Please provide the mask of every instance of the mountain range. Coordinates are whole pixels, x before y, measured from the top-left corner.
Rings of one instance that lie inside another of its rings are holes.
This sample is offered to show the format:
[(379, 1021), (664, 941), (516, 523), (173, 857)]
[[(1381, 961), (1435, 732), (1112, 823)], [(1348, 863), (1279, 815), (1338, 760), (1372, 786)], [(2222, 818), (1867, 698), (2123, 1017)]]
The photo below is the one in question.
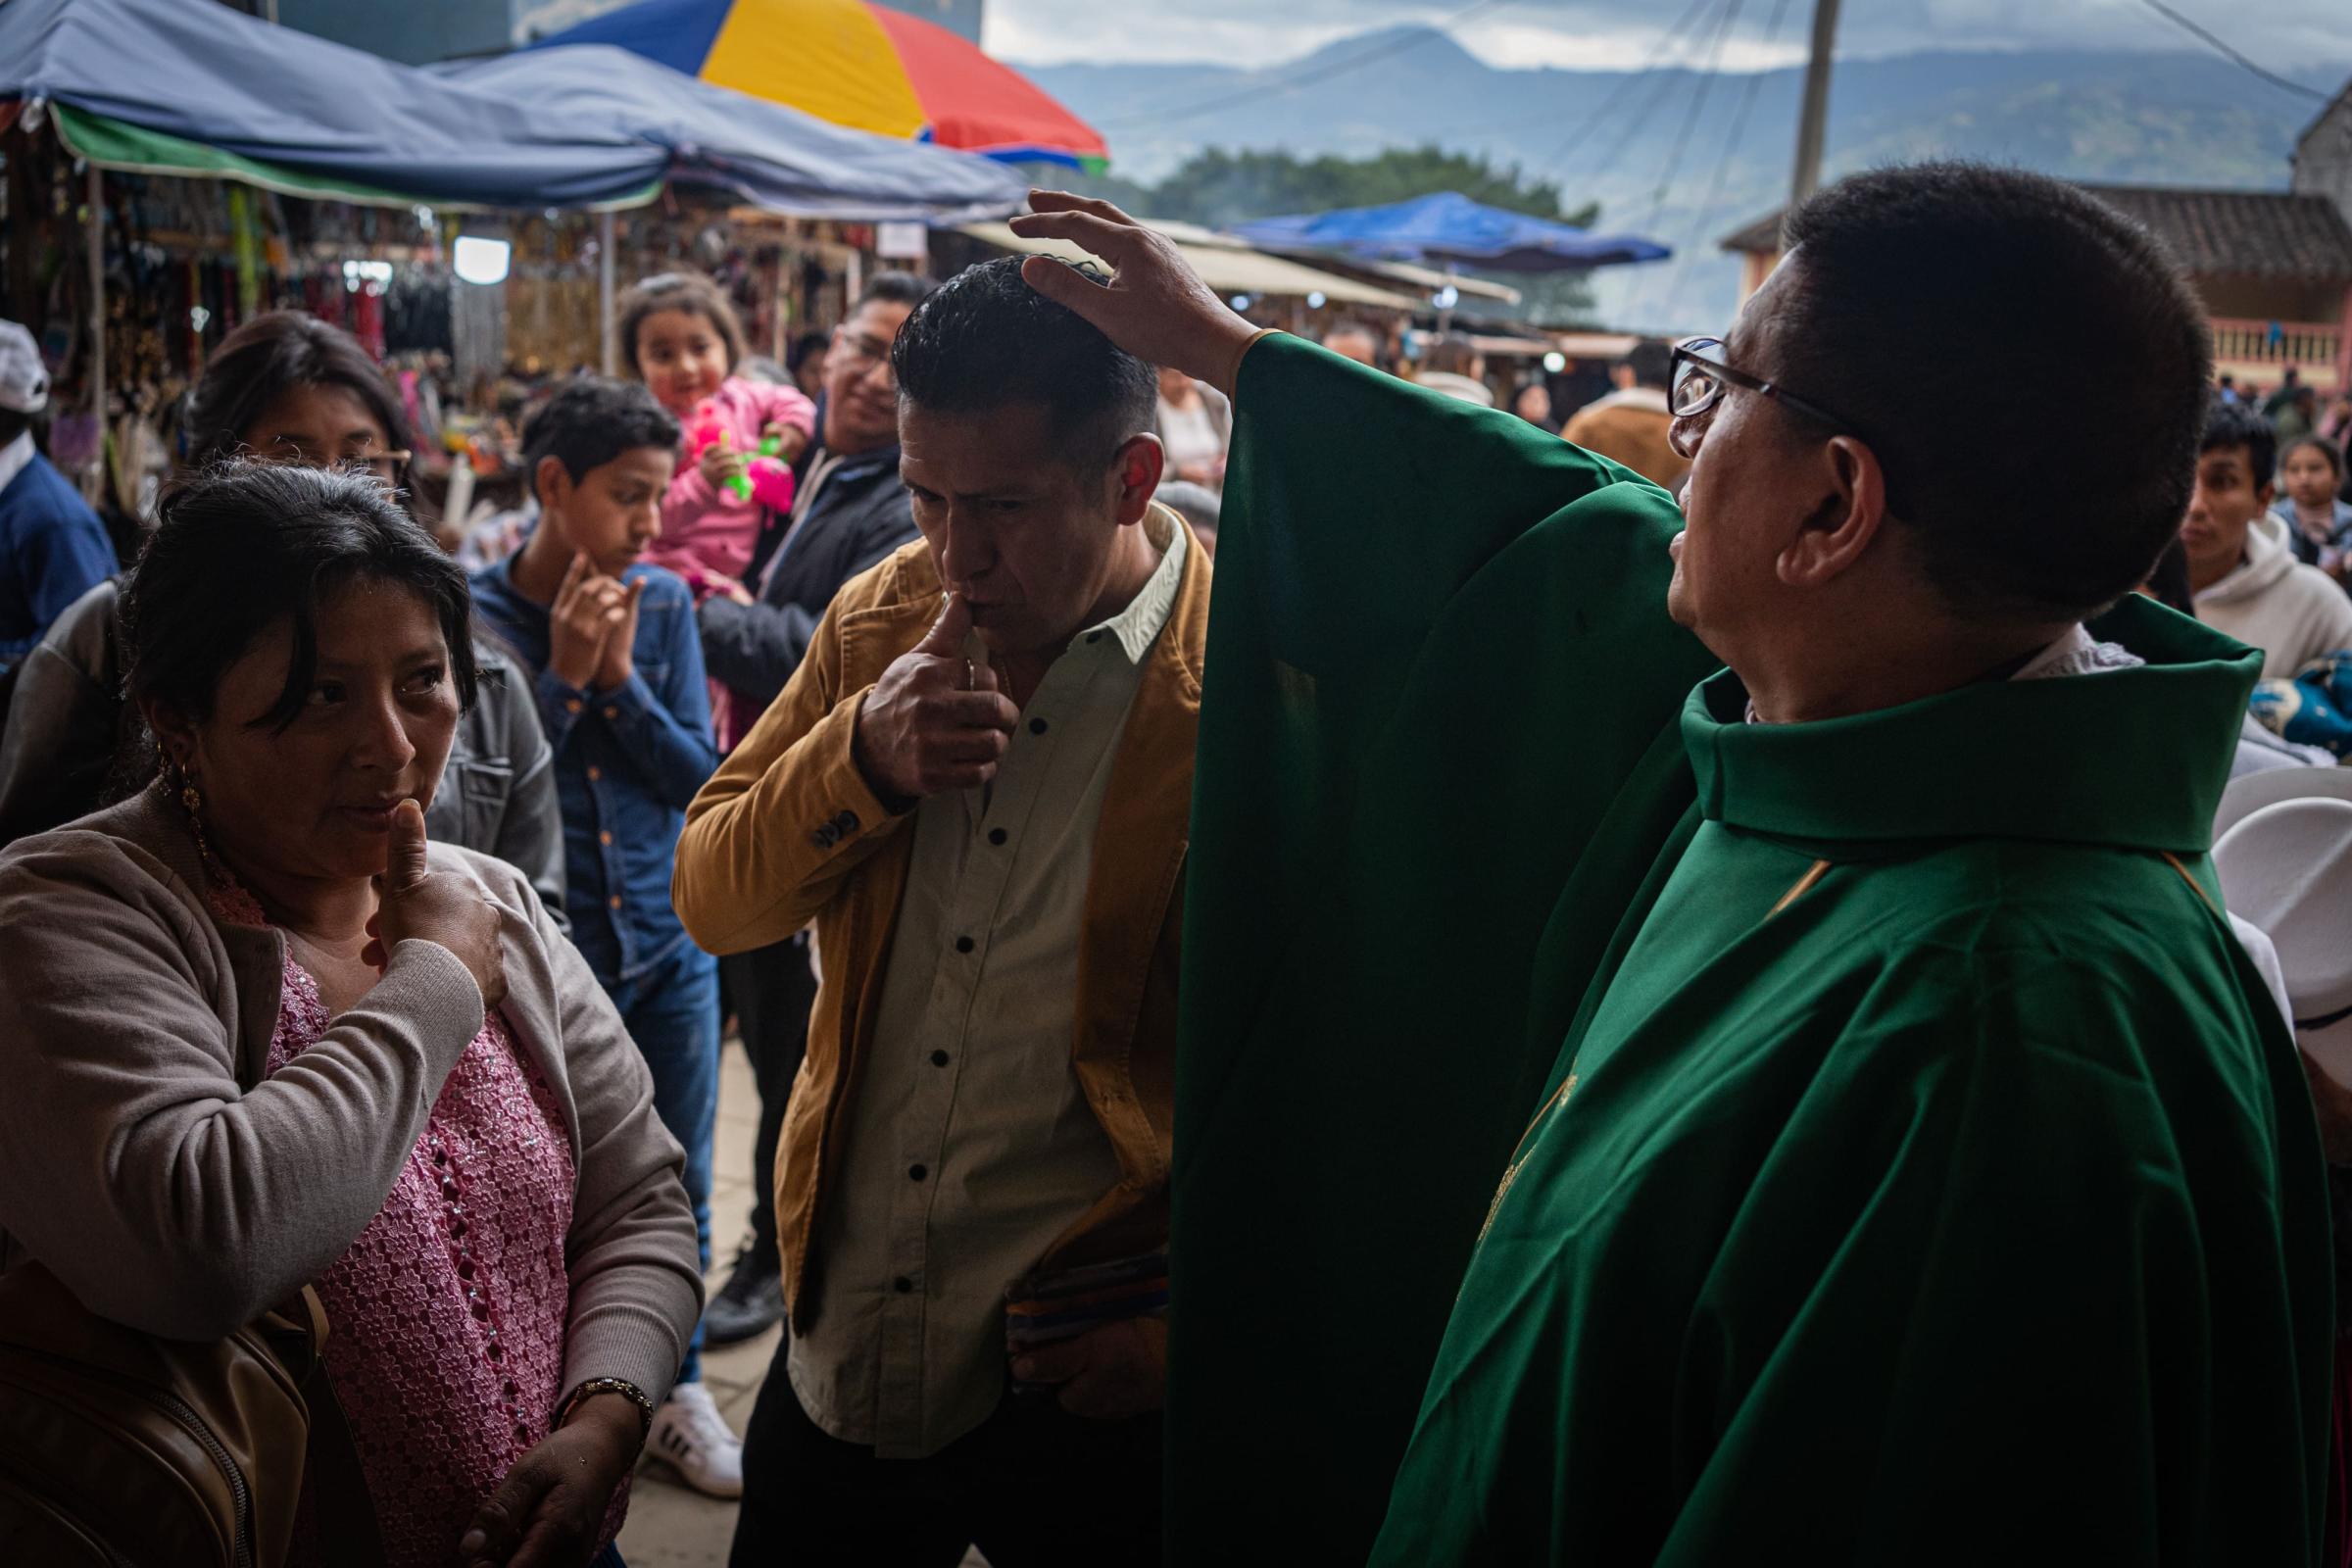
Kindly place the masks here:
[[(1434, 28), (1393, 28), (1351, 37), (1281, 66), (1078, 64), (1023, 68), (1032, 80), (1105, 133), (1120, 176), (1150, 183), (1207, 146), (1354, 156), (1426, 143), (1481, 154), (1560, 184), (1564, 207), (1598, 201), (1601, 228), (1644, 233), (1675, 247), (1674, 260), (1595, 274), (1595, 314), (1610, 324), (1658, 330), (1718, 328), (1737, 305), (1739, 266), (1715, 242), (1782, 202), (1789, 179), (1802, 69), (1722, 75), (1682, 68), (1643, 73), (1495, 69)], [(2322, 105), (2200, 53), (1935, 52), (1838, 62), (1832, 83), (1825, 174), (1928, 157), (1971, 157), (2101, 182), (2283, 190), (2295, 138)], [(2285, 73), (2322, 94), (2342, 85), (2339, 72)]]

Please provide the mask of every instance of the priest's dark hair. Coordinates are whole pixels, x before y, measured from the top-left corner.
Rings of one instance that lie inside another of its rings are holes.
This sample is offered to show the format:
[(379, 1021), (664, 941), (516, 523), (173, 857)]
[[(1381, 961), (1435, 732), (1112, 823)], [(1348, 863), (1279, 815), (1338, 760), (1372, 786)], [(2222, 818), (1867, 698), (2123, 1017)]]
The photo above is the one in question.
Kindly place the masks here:
[(1105, 467), (1128, 439), (1151, 430), (1156, 406), (1156, 374), (1151, 366), (1120, 348), (1081, 317), (1031, 289), (1021, 276), (1021, 258), (1013, 256), (972, 266), (941, 285), (917, 306), (898, 334), (891, 356), (902, 401), (934, 413), (980, 413), (1015, 403), (1045, 408), (1067, 459), (1086, 467)]
[(449, 675), (464, 705), (470, 706), (478, 679), (470, 624), (470, 594), (466, 574), (378, 480), (360, 472), (229, 461), (184, 476), (167, 488), (158, 505), (158, 522), (124, 587), (122, 606), (125, 694), (135, 704), (154, 699), (197, 722), (212, 717), (219, 684), (229, 667), (281, 616), (291, 620), (292, 656), (280, 694), (255, 723), (282, 731), (301, 714), (317, 672), (318, 605), (342, 587), (364, 581), (413, 592), (434, 612), (450, 653)]
[(2197, 451), (2199, 456), (2212, 451), (2244, 448), (2255, 489), (2275, 481), (2278, 457), (2277, 435), (2272, 423), (2248, 407), (2215, 398), (2208, 408)]
[(2159, 556), (2142, 590), (2150, 597), (2183, 614), (2194, 618), (2193, 595), (2185, 549), (2177, 535)]
[(679, 423), (641, 383), (622, 382), (595, 375), (579, 375), (561, 385), (554, 395), (530, 416), (523, 430), (523, 472), (535, 491), (540, 464), (549, 457), (556, 458), (574, 484), (591, 471), (631, 451), (648, 448), (676, 452), (682, 438)]
[[(1961, 163), (1932, 163), (1854, 175), (1821, 191), (1790, 214), (1783, 230), (1795, 291), (1768, 333), (1774, 362), (1755, 370), (1849, 420), (1883, 465), (1894, 516), (1915, 531), (1927, 578), (1957, 613), (1991, 619), (2066, 619), (2097, 612), (2142, 582), (2186, 512), (2212, 370), (2207, 316), (2171, 257), (2147, 230), (2075, 187), (2040, 175)], [(2082, 427), (2087, 418), (2122, 464), (2083, 462)]]

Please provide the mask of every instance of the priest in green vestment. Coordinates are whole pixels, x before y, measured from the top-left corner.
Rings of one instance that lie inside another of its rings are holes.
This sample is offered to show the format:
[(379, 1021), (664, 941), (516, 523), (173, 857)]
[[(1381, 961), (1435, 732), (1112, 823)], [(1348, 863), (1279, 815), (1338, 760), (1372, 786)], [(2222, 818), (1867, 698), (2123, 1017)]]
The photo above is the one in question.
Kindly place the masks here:
[[(1162, 239), (1103, 204), (1042, 195), (1020, 231), (1077, 241), (1118, 269), (1107, 287), (1043, 262), (1028, 275), (1131, 350), (1229, 391), (1237, 409), (1196, 775), (1174, 1164), (1169, 1459), (1170, 1560), (1190, 1563), (2310, 1562), (2325, 1499), (2331, 1275), (2322, 1158), (2296, 1047), (2229, 927), (2205, 852), (2258, 658), (2133, 594), (2185, 510), (2210, 361), (2202, 310), (2149, 237), (2089, 198), (2035, 175), (1933, 165), (1845, 180), (1791, 215), (1788, 259), (1728, 333), (1678, 349), (1675, 439), (1695, 460), (1682, 507), (1636, 475), (1507, 417), (1431, 395), (1233, 317)], [(2075, 410), (2093, 406), (2115, 468), (2077, 450)]]

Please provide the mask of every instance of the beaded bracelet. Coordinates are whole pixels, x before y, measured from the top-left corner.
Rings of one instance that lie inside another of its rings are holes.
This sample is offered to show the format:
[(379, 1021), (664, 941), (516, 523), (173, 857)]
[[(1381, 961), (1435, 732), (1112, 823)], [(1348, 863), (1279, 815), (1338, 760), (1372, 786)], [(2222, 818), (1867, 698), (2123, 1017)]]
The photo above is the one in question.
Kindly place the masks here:
[(584, 1381), (568, 1395), (560, 1408), (555, 1427), (559, 1429), (567, 1423), (575, 1407), (586, 1398), (603, 1394), (616, 1394), (625, 1396), (637, 1406), (641, 1421), (641, 1439), (648, 1434), (655, 1414), (655, 1404), (640, 1387), (621, 1379), (607, 1376)]

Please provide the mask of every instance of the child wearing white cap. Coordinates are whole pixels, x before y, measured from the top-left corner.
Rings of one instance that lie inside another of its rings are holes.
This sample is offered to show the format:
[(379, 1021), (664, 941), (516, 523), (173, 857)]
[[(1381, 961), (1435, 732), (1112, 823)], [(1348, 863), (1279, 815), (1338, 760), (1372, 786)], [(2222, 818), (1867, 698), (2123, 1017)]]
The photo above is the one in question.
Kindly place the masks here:
[(0, 319), (0, 670), (8, 669), (31, 650), (60, 612), (118, 569), (116, 555), (103, 524), (65, 477), (34, 449), (30, 419), (46, 406), (50, 379), (33, 336), (19, 323)]

